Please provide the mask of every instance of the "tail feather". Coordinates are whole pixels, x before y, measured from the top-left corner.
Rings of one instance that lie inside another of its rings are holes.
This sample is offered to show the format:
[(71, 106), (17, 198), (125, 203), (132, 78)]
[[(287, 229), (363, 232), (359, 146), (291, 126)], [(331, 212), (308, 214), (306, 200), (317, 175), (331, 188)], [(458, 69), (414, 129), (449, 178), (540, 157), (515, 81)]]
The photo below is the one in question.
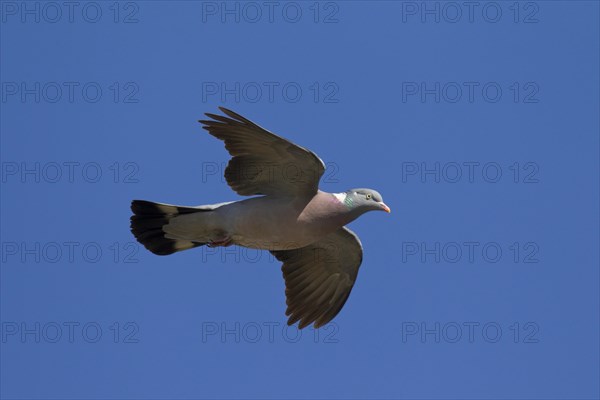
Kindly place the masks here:
[(138, 241), (147, 249), (157, 255), (168, 255), (178, 251), (194, 248), (206, 244), (184, 240), (166, 238), (163, 230), (163, 226), (168, 224), (170, 219), (179, 215), (200, 212), (212, 211), (213, 208), (203, 207), (186, 207), (157, 203), (141, 200), (134, 200), (131, 205), (131, 209), (134, 214), (130, 217), (131, 227), (131, 231)]

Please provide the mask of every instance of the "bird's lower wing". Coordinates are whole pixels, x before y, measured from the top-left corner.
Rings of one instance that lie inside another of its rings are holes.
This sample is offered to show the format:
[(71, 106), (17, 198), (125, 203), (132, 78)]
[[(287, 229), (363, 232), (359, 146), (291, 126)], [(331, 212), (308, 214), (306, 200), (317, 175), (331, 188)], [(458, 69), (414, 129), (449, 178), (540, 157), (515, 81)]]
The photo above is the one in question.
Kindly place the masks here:
[(317, 242), (303, 248), (290, 250), (272, 251), (275, 257), (283, 263), (282, 270), (286, 286), (288, 326), (300, 320), (299, 329), (303, 328), (314, 322), (314, 327), (318, 328), (329, 322), (339, 313), (349, 296), (357, 276), (362, 259), (362, 246), (357, 236), (347, 228), (343, 227)]

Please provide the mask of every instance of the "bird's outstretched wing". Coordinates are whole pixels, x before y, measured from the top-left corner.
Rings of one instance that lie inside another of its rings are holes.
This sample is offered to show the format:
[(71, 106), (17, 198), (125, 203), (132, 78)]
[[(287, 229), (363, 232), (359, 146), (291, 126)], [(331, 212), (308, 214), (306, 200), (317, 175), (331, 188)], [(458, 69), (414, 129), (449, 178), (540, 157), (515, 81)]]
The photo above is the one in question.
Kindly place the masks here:
[(299, 329), (303, 328), (314, 322), (314, 327), (318, 328), (332, 320), (339, 313), (349, 296), (357, 276), (362, 259), (362, 246), (357, 236), (349, 229), (343, 227), (314, 243), (304, 248), (289, 250), (271, 251), (277, 259), (283, 262), (282, 270), (286, 286), (288, 326), (300, 320)]
[(240, 195), (310, 195), (316, 193), (318, 189), (318, 183), (325, 169), (323, 161), (314, 153), (266, 130), (238, 114), (223, 107), (218, 107), (226, 116), (205, 113), (211, 120), (200, 120), (206, 130), (212, 135), (225, 142), (225, 146), (232, 157), (225, 171), (225, 178), (230, 187)]

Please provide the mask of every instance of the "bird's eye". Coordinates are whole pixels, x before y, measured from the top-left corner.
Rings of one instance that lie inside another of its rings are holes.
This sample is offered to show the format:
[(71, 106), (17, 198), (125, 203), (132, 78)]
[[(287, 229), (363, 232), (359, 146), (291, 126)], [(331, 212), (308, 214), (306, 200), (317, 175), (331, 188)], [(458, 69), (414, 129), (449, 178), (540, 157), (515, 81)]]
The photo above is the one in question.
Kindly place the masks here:
[(372, 196), (371, 194), (366, 194), (366, 199), (369, 200), (373, 197)]

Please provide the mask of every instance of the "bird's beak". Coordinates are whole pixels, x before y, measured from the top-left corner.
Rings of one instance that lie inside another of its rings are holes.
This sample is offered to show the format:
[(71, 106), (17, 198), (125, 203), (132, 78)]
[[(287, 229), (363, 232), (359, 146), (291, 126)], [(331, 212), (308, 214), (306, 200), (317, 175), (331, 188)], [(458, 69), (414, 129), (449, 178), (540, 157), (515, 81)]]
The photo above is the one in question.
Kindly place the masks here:
[(391, 209), (384, 203), (383, 202), (379, 202), (379, 204), (382, 210), (386, 211), (387, 213), (391, 213)]

